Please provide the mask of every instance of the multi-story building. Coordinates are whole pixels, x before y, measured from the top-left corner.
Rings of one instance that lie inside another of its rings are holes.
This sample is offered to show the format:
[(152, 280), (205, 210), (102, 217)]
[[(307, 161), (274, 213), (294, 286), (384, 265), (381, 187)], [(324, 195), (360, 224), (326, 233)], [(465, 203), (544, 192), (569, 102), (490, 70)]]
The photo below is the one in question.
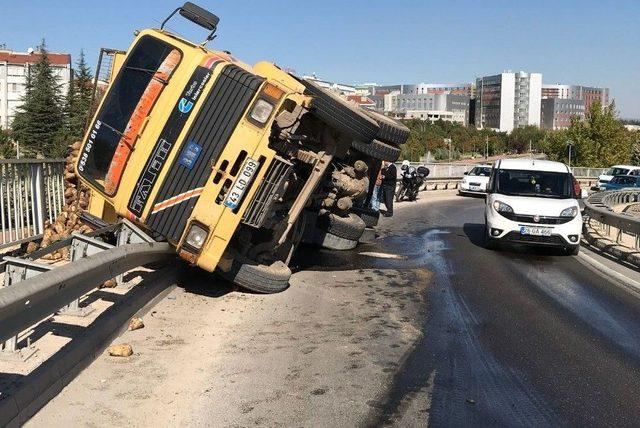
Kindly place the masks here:
[[(26, 83), (31, 67), (41, 59), (41, 54), (30, 49), (27, 53), (15, 52), (8, 50), (0, 50), (0, 127), (6, 129), (10, 127), (15, 115), (16, 110), (21, 104), (26, 91)], [(64, 53), (48, 53), (48, 57), (52, 68), (53, 73), (57, 80), (61, 94), (66, 94), (71, 80), (71, 55)]]
[(341, 83), (331, 82), (326, 80), (318, 79), (315, 74), (311, 76), (303, 76), (304, 79), (312, 81), (321, 87), (329, 90), (344, 96), (350, 95), (354, 95), (358, 93), (355, 86)]
[(549, 98), (541, 100), (541, 128), (555, 130), (566, 129), (570, 126), (572, 117), (584, 118), (585, 113), (585, 103), (583, 100), (573, 99)]
[(420, 118), (426, 120), (436, 120), (440, 119), (452, 121), (460, 123), (467, 126), (469, 118), (469, 99), (468, 95), (443, 93), (441, 94), (403, 94), (396, 91), (384, 96), (384, 111), (390, 113), (397, 115), (403, 115), (408, 118)]
[(552, 98), (565, 99), (582, 100), (584, 103), (586, 112), (595, 101), (599, 101), (603, 107), (609, 105), (609, 88), (597, 87), (591, 87), (579, 85), (549, 84), (543, 84), (541, 93), (542, 99), (548, 99)]
[(538, 73), (527, 73), (522, 71), (517, 73), (507, 72), (496, 75), (477, 78), (476, 87), (475, 123), (477, 127), (494, 129), (504, 132), (510, 132), (515, 128), (530, 125), (539, 126), (540, 120), (542, 75)]

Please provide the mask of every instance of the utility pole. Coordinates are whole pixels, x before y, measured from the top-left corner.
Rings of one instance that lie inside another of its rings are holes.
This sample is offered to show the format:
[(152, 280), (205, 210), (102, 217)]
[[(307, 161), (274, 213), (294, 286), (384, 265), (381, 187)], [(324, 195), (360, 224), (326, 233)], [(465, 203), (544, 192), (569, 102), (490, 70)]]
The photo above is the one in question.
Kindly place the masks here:
[(567, 143), (568, 149), (568, 165), (570, 169), (571, 167), (571, 163), (572, 151), (573, 143), (570, 139)]
[(488, 136), (486, 136), (485, 139), (485, 160), (489, 159), (488, 158)]
[(530, 138), (529, 143), (529, 150), (531, 158), (533, 156), (532, 147), (532, 141)]
[(451, 163), (452, 159), (452, 142), (451, 138), (446, 138), (445, 137), (444, 142), (449, 144), (449, 163)]

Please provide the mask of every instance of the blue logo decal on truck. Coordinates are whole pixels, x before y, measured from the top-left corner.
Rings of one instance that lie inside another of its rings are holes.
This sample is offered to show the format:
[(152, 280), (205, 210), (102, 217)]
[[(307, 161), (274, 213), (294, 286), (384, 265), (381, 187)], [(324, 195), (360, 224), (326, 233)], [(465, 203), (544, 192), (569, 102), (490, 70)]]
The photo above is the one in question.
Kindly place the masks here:
[(192, 108), (193, 106), (193, 102), (188, 100), (185, 98), (181, 98), (179, 102), (178, 107), (179, 111), (185, 114), (189, 112)]

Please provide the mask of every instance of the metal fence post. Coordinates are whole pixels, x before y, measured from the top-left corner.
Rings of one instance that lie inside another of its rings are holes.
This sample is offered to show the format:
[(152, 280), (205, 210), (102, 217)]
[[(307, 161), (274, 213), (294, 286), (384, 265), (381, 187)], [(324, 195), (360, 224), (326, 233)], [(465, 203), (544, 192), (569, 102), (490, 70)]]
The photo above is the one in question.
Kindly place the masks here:
[(40, 234), (44, 232), (45, 206), (43, 164), (39, 163), (35, 164), (31, 164), (31, 191), (34, 196), (34, 204), (33, 209), (35, 221), (34, 227), (35, 229), (35, 234)]

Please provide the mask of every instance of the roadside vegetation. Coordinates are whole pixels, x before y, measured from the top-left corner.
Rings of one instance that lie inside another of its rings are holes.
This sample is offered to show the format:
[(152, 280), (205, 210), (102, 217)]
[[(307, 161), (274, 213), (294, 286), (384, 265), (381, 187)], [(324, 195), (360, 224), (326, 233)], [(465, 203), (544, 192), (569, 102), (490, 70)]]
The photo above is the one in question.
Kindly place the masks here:
[(471, 162), (475, 158), (483, 158), (486, 150), (489, 156), (504, 154), (529, 153), (529, 151), (546, 153), (550, 159), (568, 162), (569, 148), (571, 143), (571, 164), (575, 166), (596, 167), (607, 167), (614, 164), (631, 163), (640, 165), (640, 132), (627, 130), (621, 120), (617, 117), (614, 104), (602, 108), (599, 103), (593, 103), (584, 120), (574, 119), (569, 129), (560, 131), (543, 131), (532, 125), (516, 129), (510, 134), (488, 130), (479, 130), (472, 126), (465, 127), (459, 124), (441, 121), (425, 122), (416, 119), (403, 121), (411, 130), (410, 140), (402, 147), (402, 159), (420, 161), (429, 150), (436, 161), (448, 161), (450, 154), (452, 161), (467, 157)]
[(22, 158), (50, 157), (57, 158), (66, 156), (68, 146), (82, 137), (90, 108), (93, 84), (90, 70), (85, 61), (84, 53), (81, 51), (73, 72), (71, 83), (67, 92), (63, 92), (54, 75), (47, 53), (44, 39), (38, 49), (42, 55), (40, 60), (31, 68), (27, 77), (26, 92), (21, 106), (15, 116), (11, 131), (0, 131), (0, 158), (15, 158), (18, 154)]

